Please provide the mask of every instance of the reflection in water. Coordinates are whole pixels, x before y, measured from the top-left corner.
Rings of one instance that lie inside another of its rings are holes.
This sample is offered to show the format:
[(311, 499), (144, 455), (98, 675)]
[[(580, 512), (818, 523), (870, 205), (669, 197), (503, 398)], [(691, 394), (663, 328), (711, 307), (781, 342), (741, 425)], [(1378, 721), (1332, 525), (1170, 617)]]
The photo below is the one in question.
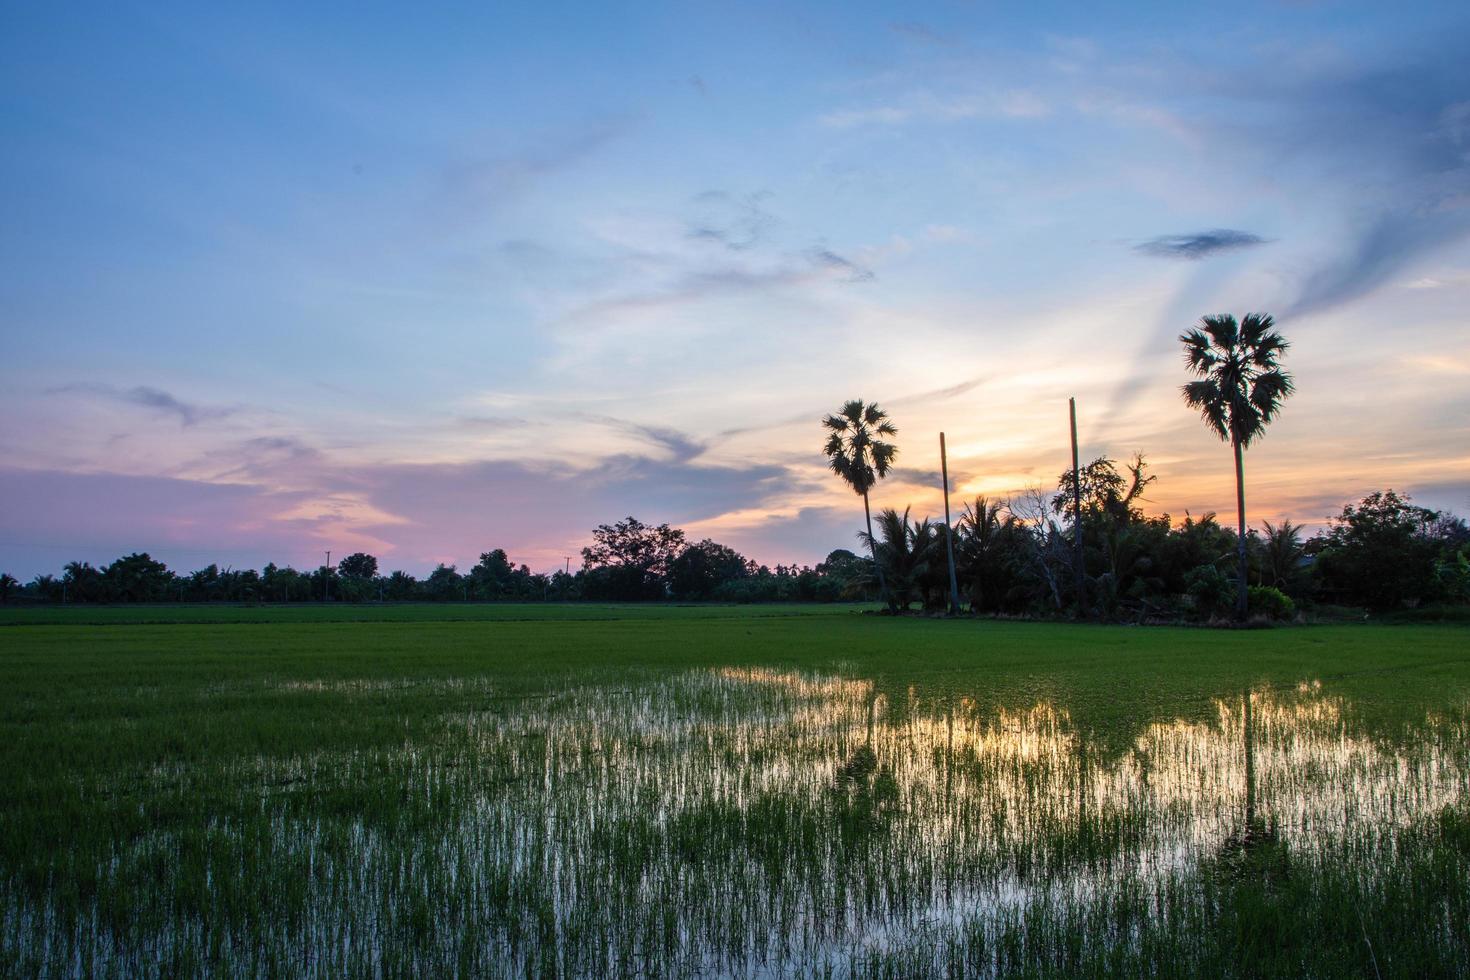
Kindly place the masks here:
[[(240, 782), (262, 787), (262, 806), (274, 813), (272, 854), (311, 866), (302, 916), (265, 943), (323, 950), (322, 972), (357, 972), (408, 928), (434, 937), (405, 968), (554, 974), (846, 972), (889, 952), (906, 951), (921, 968), (942, 972), (940, 939), (996, 935), (1029, 907), (1069, 907), (1167, 891), (1207, 861), (1234, 861), (1264, 845), (1289, 849), (1294, 861), (1326, 860), (1346, 841), (1376, 841), (1464, 796), (1467, 772), (1465, 715), (1426, 719), (1421, 739), (1408, 746), (1376, 740), (1351, 721), (1347, 704), (1311, 683), (1290, 691), (1261, 689), (1216, 701), (1214, 718), (1150, 723), (1121, 751), (1105, 749), (1075, 724), (1064, 706), (1043, 701), (1021, 708), (983, 710), (969, 698), (890, 694), (864, 679), (733, 668), (695, 672), (612, 692), (592, 685), (449, 717), (441, 741), (363, 757), (262, 762)], [(347, 827), (271, 807), (277, 780), (381, 779), (387, 771), (430, 816), (408, 827), (360, 818)], [(172, 932), (151, 936), (155, 955), (194, 938), (186, 916)], [(109, 932), (93, 921), (88, 955), (109, 959)], [(55, 962), (81, 962), (77, 949), (57, 949)], [(31, 920), (11, 912), (7, 932)], [(124, 851), (118, 865), (144, 858)]]

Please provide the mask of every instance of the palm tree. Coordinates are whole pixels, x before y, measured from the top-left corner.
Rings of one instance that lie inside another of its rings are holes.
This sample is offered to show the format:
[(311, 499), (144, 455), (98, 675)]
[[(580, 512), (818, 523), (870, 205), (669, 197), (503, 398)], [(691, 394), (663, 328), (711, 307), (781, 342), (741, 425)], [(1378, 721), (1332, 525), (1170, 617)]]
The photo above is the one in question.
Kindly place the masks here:
[(1263, 522), (1266, 534), (1264, 541), (1266, 570), (1271, 576), (1270, 585), (1287, 592), (1300, 576), (1300, 565), (1304, 552), (1300, 539), (1301, 528), (1287, 519), (1278, 527), (1267, 521)]
[(1236, 616), (1245, 619), (1248, 597), (1248, 569), (1243, 467), (1243, 450), (1262, 434), (1294, 387), (1291, 377), (1279, 369), (1279, 358), (1290, 346), (1276, 330), (1270, 314), (1247, 314), (1240, 324), (1229, 314), (1202, 317), (1199, 327), (1180, 336), (1189, 370), (1199, 378), (1182, 387), (1186, 405), (1199, 410), (1206, 425), (1224, 440), (1230, 441), (1234, 451), (1237, 489), (1239, 574)]
[(874, 554), (878, 568), (887, 572), (891, 586), (888, 593), (890, 606), (898, 610), (906, 610), (922, 584), (940, 547), (939, 526), (927, 519), (909, 522), (910, 509), (906, 508), (901, 516), (894, 508), (884, 508), (878, 516), (879, 535), (876, 541), (870, 533), (865, 536)]
[(868, 541), (879, 579), (881, 597), (887, 601), (887, 589), (882, 566), (878, 561), (873, 539), (869, 492), (878, 479), (885, 477), (897, 453), (897, 447), (879, 437), (896, 435), (898, 430), (876, 404), (857, 399), (846, 402), (839, 412), (823, 418), (822, 423), (829, 433), (824, 449), (832, 470), (863, 498)]
[(957, 561), (961, 561), (969, 587), (971, 606), (978, 611), (997, 611), (1002, 607), (1006, 590), (1012, 582), (1012, 569), (1008, 566), (1020, 521), (1010, 509), (1008, 502), (979, 495), (971, 505), (967, 503), (957, 523), (956, 538)]

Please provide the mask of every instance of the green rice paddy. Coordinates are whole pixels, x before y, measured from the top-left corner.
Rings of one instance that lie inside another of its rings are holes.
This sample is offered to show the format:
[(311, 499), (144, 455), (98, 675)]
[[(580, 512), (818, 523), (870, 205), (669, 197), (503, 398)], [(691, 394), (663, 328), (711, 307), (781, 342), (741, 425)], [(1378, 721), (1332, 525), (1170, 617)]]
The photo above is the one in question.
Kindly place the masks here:
[(886, 618), (839, 607), (425, 607), (50, 609), (0, 613), (0, 973), (56, 975), (186, 974), (585, 976), (1413, 976), (1470, 974), (1470, 634), (1455, 626), (1329, 626), (1239, 632)]

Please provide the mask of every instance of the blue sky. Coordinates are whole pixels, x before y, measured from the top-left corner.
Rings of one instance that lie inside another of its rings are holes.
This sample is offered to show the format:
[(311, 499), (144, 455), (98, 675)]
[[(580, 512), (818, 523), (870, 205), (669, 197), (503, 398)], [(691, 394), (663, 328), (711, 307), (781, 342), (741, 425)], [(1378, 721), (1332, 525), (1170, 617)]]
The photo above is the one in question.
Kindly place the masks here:
[(822, 469), (816, 420), (851, 396), (880, 400), (900, 423), (903, 466), (875, 502), (934, 511), (937, 431), (947, 431), (961, 496), (1051, 485), (1066, 462), (1065, 398), (1078, 396), (1085, 455), (1147, 453), (1159, 477), (1151, 506), (1177, 516), (1232, 507), (1230, 456), (1180, 403), (1177, 334), (1203, 313), (1273, 311), (1289, 339), (1300, 391), (1246, 463), (1252, 518), (1318, 522), (1367, 490), (1393, 485), (1428, 504), (1470, 512), (1470, 338), (1470, 18), (1458, 5), (1272, 4), (1224, 7), (964, 4), (917, 6), (812, 5), (286, 6), (9, 5), (0, 15), (0, 492), (0, 567), (22, 576), (141, 548), (180, 566), (315, 562), (320, 551), (373, 550), (386, 566), (419, 571), (500, 545), (538, 569), (561, 564), (595, 524), (632, 514), (720, 538), (765, 561), (812, 561), (854, 540), (860, 508)]

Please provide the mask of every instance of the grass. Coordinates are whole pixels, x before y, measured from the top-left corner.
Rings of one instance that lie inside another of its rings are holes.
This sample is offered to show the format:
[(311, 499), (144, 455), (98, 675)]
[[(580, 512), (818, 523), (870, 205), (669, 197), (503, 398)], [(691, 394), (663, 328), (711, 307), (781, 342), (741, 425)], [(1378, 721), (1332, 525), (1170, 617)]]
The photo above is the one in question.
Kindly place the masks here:
[(553, 606), (177, 607), (4, 611), (0, 622), (0, 961), (39, 973), (241, 972), (316, 975), (472, 972), (503, 975), (1273, 975), (1465, 975), (1470, 962), (1470, 633), (1456, 625), (1338, 626), (1226, 631), (877, 618), (843, 607), (609, 607)]

